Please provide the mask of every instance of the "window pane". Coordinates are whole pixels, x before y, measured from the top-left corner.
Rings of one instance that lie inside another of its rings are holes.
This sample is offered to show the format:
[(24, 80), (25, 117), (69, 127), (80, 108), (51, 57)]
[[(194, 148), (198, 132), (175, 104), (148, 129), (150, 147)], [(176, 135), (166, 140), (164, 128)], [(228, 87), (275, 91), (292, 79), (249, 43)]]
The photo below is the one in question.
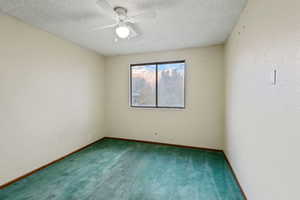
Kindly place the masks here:
[(156, 106), (156, 75), (156, 66), (154, 65), (147, 65), (145, 66), (133, 66), (131, 67), (132, 85), (132, 91), (131, 98), (132, 106), (149, 106), (153, 107)]
[(161, 107), (184, 107), (184, 79), (185, 67), (185, 63), (174, 63), (172, 64), (159, 64), (158, 67), (158, 106)]

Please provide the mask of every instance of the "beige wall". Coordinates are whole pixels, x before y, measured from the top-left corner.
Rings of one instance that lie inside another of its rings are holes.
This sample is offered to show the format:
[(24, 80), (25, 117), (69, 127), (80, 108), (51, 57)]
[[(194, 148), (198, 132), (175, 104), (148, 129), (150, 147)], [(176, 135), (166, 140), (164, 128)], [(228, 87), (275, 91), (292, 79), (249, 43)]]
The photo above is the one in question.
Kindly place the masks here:
[[(220, 149), (223, 145), (223, 123), (224, 97), (223, 78), (224, 74), (223, 59), (223, 46), (213, 46), (215, 47), (186, 49), (175, 51), (151, 53), (109, 57), (105, 58), (105, 83), (106, 87), (105, 122), (107, 135), (117, 137), (154, 141), (195, 146), (216, 148)], [(162, 109), (151, 109), (129, 108), (129, 64), (162, 61), (180, 60), (185, 59), (187, 64), (186, 77), (186, 110)], [(153, 135), (156, 131), (159, 135)]]
[[(230, 38), (226, 46), (226, 114), (225, 139), (223, 134), (224, 128), (224, 89), (223, 46), (189, 49), (174, 51), (111, 57), (105, 58), (6, 16), (0, 16), (0, 174), (0, 185), (102, 137), (106, 135), (111, 136), (221, 149), (225, 140), (225, 150), (249, 199), (254, 200), (282, 200), (299, 198), (298, 186), (300, 162), (299, 155), (300, 128), (299, 123), (300, 113), (300, 25), (300, 0), (250, 0)], [(136, 63), (177, 60), (187, 60), (186, 110), (162, 109), (134, 109), (129, 107), (129, 64)], [(273, 68), (278, 70), (278, 85), (272, 85), (270, 78)]]
[(8, 181), (43, 165), (96, 140), (103, 136), (103, 76), (104, 70), (102, 57), (92, 52), (60, 39), (52, 35), (22, 23), (10, 17), (0, 16), (0, 142), (0, 185)]
[[(250, 200), (286, 200), (299, 199), (300, 161), (300, 147), (299, 143), (300, 139), (300, 36), (300, 0), (249, 0), (248, 5), (242, 15), (240, 20), (226, 46), (227, 80), (227, 99), (226, 104), (227, 110), (226, 121), (226, 152), (237, 174), (240, 181)], [(270, 80), (271, 72), (275, 67), (278, 71), (278, 85), (272, 85)]]

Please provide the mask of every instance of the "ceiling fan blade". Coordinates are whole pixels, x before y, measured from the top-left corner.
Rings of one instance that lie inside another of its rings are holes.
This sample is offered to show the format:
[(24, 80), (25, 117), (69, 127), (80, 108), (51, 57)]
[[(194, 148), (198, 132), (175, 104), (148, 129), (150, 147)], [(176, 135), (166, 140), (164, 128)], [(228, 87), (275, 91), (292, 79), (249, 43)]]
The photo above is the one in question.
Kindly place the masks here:
[(134, 29), (132, 26), (128, 25), (129, 31), (130, 29), (130, 34), (129, 38), (132, 38), (138, 36), (138, 34)]
[(117, 26), (119, 24), (115, 23), (117, 24), (114, 24), (103, 26), (93, 28), (92, 31), (94, 31), (106, 29), (113, 28)]
[(129, 17), (128, 21), (132, 23), (136, 23), (141, 21), (152, 20), (156, 18), (156, 15), (157, 17), (156, 11), (148, 11), (150, 12), (145, 12), (137, 15), (131, 16)]
[(115, 19), (116, 16), (113, 5), (108, 2), (108, 0), (97, 0), (96, 3), (99, 7), (102, 13), (114, 19)]

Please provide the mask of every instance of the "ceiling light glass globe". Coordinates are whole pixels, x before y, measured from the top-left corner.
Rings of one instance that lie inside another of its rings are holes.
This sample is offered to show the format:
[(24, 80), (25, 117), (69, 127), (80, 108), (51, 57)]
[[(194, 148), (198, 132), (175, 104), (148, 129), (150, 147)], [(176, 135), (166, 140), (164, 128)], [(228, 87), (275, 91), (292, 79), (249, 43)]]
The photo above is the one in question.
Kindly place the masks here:
[(127, 38), (129, 36), (130, 32), (129, 28), (126, 26), (118, 26), (115, 30), (117, 35), (119, 36), (117, 37), (123, 38)]

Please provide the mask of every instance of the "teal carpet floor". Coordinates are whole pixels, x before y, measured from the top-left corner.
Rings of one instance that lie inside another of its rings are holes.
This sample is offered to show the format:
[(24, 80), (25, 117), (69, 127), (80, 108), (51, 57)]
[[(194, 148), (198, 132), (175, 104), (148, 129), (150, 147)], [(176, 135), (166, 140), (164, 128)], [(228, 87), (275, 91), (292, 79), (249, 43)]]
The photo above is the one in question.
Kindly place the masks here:
[(1, 190), (0, 191), (0, 200), (242, 200), (244, 199), (225, 160), (223, 153), (159, 145), (140, 143), (109, 139), (105, 139), (69, 157)]

